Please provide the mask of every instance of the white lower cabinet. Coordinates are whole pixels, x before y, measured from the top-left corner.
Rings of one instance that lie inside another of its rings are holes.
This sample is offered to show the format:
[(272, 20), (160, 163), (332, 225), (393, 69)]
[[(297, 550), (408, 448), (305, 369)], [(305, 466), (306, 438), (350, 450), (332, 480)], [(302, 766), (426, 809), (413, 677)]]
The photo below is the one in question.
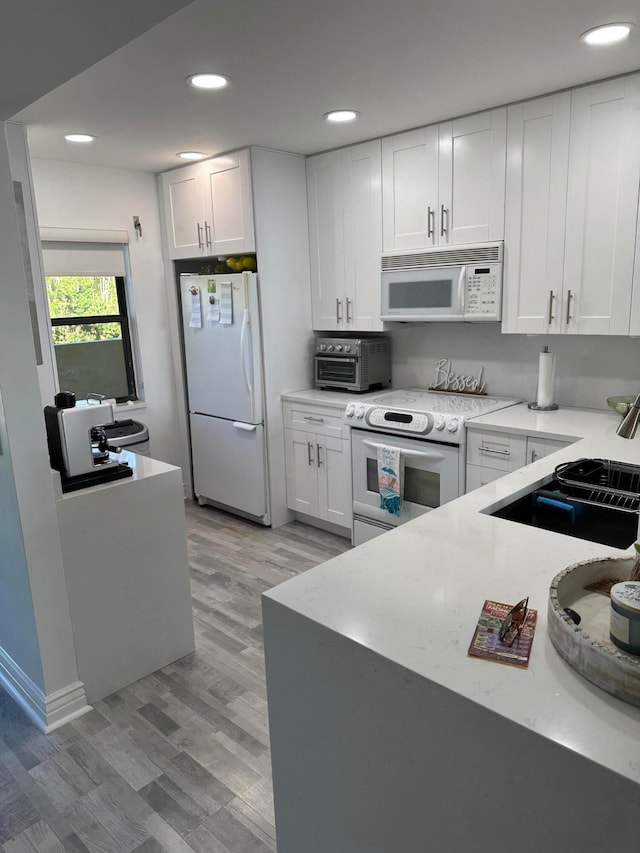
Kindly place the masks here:
[(283, 405), (287, 501), (288, 509), (349, 529), (352, 522), (352, 510), (350, 445), (348, 429), (342, 425), (341, 414), (336, 410), (309, 405), (305, 406), (285, 401)]
[(543, 438), (533, 435), (512, 434), (488, 430), (468, 430), (467, 438), (466, 492), (469, 492), (550, 454), (568, 445), (572, 442), (556, 439)]

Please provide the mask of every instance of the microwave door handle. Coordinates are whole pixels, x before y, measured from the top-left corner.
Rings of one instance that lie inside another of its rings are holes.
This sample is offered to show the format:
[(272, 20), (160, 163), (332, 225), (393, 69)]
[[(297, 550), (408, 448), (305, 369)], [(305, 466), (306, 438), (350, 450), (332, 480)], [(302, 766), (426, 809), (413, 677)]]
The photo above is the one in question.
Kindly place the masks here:
[(462, 266), (460, 269), (460, 273), (458, 283), (458, 303), (460, 306), (462, 315), (466, 314), (465, 284), (466, 282), (466, 266)]
[[(421, 458), (437, 460), (443, 460), (445, 456), (441, 453), (435, 452), (427, 452), (411, 450), (407, 450), (403, 448), (399, 448), (401, 456), (416, 458)], [(386, 445), (365, 440), (363, 440), (363, 444), (372, 449), (377, 450), (386, 447), (393, 447), (393, 445)]]

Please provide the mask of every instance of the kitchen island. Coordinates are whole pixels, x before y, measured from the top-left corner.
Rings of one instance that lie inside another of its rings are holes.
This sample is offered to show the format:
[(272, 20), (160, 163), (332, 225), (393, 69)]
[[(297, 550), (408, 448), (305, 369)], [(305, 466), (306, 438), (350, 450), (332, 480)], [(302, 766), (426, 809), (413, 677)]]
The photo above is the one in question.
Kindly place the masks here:
[[(548, 590), (554, 575), (571, 564), (596, 557), (630, 555), (623, 551), (494, 518), (485, 512), (542, 483), (559, 462), (594, 456), (640, 464), (640, 438), (625, 441), (614, 434), (620, 418), (607, 414), (602, 427), (574, 444), (506, 476), (289, 581), (264, 595), (263, 606), (278, 853), (408, 853), (428, 851), (493, 851), (504, 846), (522, 851), (625, 851), (637, 845), (637, 818), (640, 801), (640, 710), (596, 688), (571, 669), (554, 650), (547, 633)], [(529, 668), (524, 670), (467, 657), (467, 651), (484, 599), (513, 603), (526, 596), (539, 615)]]
[(67, 590), (79, 676), (84, 685), (88, 702), (94, 702), (193, 651), (195, 647), (191, 603), (182, 476), (181, 468), (124, 450), (114, 457), (134, 470), (131, 477), (65, 493), (61, 489), (59, 472), (52, 471)]

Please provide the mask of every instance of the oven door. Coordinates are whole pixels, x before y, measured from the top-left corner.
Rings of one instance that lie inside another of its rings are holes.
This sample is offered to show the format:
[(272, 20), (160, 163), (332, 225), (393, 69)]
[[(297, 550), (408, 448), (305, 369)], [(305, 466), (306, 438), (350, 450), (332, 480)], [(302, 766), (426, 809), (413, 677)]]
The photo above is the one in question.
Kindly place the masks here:
[[(461, 454), (458, 446), (442, 444), (352, 428), (351, 433), (352, 457), (353, 509), (354, 515), (385, 526), (393, 527), (413, 519), (463, 494), (460, 479)], [(378, 471), (377, 450), (382, 446), (401, 449), (401, 507), (399, 517), (380, 507), (380, 497), (378, 489)]]
[(329, 387), (336, 387), (356, 391), (360, 391), (361, 371), (360, 358), (348, 357), (334, 357), (322, 355), (314, 357), (315, 365), (315, 386), (320, 388)]

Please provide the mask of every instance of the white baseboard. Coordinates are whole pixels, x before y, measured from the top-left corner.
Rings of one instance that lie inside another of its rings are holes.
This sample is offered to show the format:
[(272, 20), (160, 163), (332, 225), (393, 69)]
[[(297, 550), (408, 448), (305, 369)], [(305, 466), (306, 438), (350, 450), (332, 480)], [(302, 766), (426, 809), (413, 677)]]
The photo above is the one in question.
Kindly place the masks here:
[(91, 710), (91, 706), (87, 704), (84, 684), (78, 681), (50, 694), (45, 694), (24, 672), (8, 654), (0, 646), (0, 683), (23, 709), (38, 728), (46, 734)]

